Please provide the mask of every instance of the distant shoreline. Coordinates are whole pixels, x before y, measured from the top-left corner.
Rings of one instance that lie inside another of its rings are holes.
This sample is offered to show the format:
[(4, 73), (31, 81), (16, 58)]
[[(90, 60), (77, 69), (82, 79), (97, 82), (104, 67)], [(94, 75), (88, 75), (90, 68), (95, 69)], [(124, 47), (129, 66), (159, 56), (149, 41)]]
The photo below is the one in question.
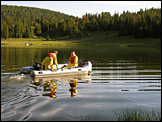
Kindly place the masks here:
[(52, 39), (49, 39), (49, 41), (46, 41), (46, 38), (37, 37), (31, 38), (14, 38), (2, 39), (1, 37), (1, 46), (20, 46), (24, 45), (29, 46), (36, 46), (53, 45), (51, 46), (58, 45), (72, 45), (77, 46), (82, 45), (107, 46), (113, 46), (130, 47), (161, 47), (161, 39), (150, 38), (134, 39), (133, 37), (129, 36), (117, 36), (115, 32), (110, 31), (108, 34), (105, 32), (99, 31), (95, 31), (97, 32), (92, 32), (90, 33), (90, 37), (83, 36), (79, 38), (70, 38), (69, 36)]

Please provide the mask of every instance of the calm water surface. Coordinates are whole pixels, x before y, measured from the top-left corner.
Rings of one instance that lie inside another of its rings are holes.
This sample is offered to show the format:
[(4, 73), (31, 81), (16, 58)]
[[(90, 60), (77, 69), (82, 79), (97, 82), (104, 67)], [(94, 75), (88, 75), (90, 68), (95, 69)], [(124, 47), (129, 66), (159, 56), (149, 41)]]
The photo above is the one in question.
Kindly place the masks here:
[[(153, 110), (161, 112), (161, 49), (157, 48), (129, 47), (115, 47), (93, 46), (82, 46), (77, 47), (71, 46), (56, 46), (58, 47), (46, 46), (39, 47), (29, 46), (14, 47), (10, 46), (1, 46), (1, 120), (4, 121), (18, 120), (23, 121), (51, 121), (49, 120), (55, 121), (59, 120), (62, 121), (67, 120), (71, 121), (84, 120), (108, 120), (110, 121), (117, 120), (113, 111), (118, 112), (123, 108), (135, 109), (144, 107), (149, 112)], [(82, 75), (55, 77), (41, 78), (32, 78), (28, 75), (20, 75), (19, 70), (24, 66), (32, 66), (35, 61), (41, 62), (48, 53), (55, 50), (58, 50), (58, 63), (68, 63), (71, 51), (75, 49), (80, 61), (89, 60), (92, 62), (93, 70), (91, 75)]]

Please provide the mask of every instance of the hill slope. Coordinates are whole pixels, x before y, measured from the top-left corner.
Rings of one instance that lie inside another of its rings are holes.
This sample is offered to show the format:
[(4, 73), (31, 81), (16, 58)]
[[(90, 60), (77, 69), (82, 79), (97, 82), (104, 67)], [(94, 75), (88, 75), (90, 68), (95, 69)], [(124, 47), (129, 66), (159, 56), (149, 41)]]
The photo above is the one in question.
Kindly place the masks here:
[(124, 12), (120, 15), (115, 12), (113, 16), (108, 12), (103, 12), (100, 14), (91, 14), (87, 13), (81, 18), (76, 17), (67, 15), (62, 13), (48, 10), (44, 9), (35, 8), (31, 7), (17, 6), (1, 5), (1, 38), (30, 38), (34, 36), (44, 37), (48, 40), (51, 38), (55, 38), (68, 36), (74, 38), (80, 38), (81, 36), (85, 36), (90, 37), (90, 32), (101, 31), (107, 32), (110, 31), (117, 31), (116, 36), (131, 36), (135, 38), (161, 38), (161, 8), (155, 9), (157, 8), (145, 9), (145, 11), (142, 9), (136, 13), (132, 13), (128, 11)]
[(24, 18), (25, 18), (31, 22), (32, 24), (32, 26), (35, 21), (37, 22), (41, 21), (42, 16), (43, 17), (47, 17), (50, 21), (54, 20), (55, 21), (63, 21), (63, 20), (68, 18), (71, 17), (74, 19), (76, 18), (74, 16), (70, 16), (66, 14), (54, 11), (53, 11), (46, 9), (42, 9), (34, 7), (17, 6), (7, 5), (1, 5), (1, 18), (5, 19), (5, 16), (10, 16), (10, 19), (11, 17), (13, 21), (15, 21), (19, 19), (22, 20)]

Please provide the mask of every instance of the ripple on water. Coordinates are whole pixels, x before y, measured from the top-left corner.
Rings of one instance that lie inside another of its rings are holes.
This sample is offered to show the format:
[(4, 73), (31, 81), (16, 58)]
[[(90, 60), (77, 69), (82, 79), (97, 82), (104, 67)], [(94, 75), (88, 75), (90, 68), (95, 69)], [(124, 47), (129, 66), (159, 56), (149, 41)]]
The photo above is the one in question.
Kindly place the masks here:
[(14, 116), (16, 113), (16, 111), (11, 111), (7, 113), (1, 115), (1, 119), (8, 118), (6, 117)]
[[(97, 117), (98, 120), (107, 120), (108, 116), (110, 118), (108, 120), (115, 120), (114, 116), (113, 111), (122, 108), (130, 106), (135, 107), (139, 106), (160, 108), (158, 107), (161, 106), (161, 71), (157, 70), (146, 70), (148, 69), (136, 70), (137, 63), (135, 67), (131, 66), (122, 67), (118, 66), (113, 70), (112, 69), (116, 64), (114, 66), (106, 67), (93, 67), (92, 76), (88, 81), (79, 79), (75, 88), (77, 92), (73, 93), (69, 90), (72, 88), (69, 83), (70, 80), (63, 78), (53, 80), (49, 78), (44, 80), (42, 77), (41, 83), (34, 83), (34, 81), (27, 76), (17, 76), (11, 75), (8, 77), (5, 76), (1, 77), (2, 82), (1, 87), (1, 92), (2, 97), (1, 104), (1, 115), (2, 121), (6, 120), (35, 121), (58, 120), (62, 121), (67, 120), (72, 121), (81, 120), (85, 120), (89, 117), (90, 120), (96, 120), (93, 118)], [(57, 83), (56, 98), (50, 98), (51, 93), (49, 83), (53, 82)], [(123, 65), (129, 65), (129, 62)], [(123, 64), (117, 63), (121, 66)]]

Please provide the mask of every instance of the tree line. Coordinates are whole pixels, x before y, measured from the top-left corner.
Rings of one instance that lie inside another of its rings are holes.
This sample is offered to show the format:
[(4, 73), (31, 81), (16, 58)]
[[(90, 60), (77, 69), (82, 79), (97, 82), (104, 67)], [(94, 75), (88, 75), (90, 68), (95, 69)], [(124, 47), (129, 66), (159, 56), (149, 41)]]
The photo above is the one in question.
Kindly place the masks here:
[(124, 11), (120, 16), (118, 13), (114, 13), (114, 15), (111, 15), (110, 12), (103, 12), (99, 14), (98, 13), (94, 14), (87, 13), (80, 18), (64, 14), (64, 13), (57, 12), (49, 10), (36, 8), (32, 7), (17, 6), (5, 5), (1, 5), (1, 38), (31, 38), (35, 35), (41, 37), (46, 37), (47, 39), (51, 38), (67, 36), (74, 38), (78, 38), (84, 35), (90, 37), (90, 33), (88, 32), (101, 30), (106, 32), (111, 31), (115, 31), (117, 32), (116, 36), (131, 36), (135, 38), (161, 38), (161, 8), (155, 9), (157, 8), (145, 9), (145, 12), (142, 8), (137, 13), (135, 12)]

